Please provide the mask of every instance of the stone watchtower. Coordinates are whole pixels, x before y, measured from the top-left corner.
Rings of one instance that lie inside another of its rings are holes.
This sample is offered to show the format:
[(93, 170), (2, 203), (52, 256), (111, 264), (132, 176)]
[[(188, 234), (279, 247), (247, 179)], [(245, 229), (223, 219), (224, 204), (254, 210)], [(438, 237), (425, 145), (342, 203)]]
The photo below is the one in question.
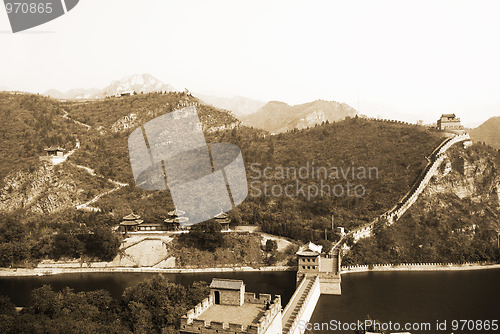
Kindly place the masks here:
[(341, 288), (340, 284), (341, 280), (340, 275), (340, 266), (341, 260), (340, 253), (338, 249), (330, 251), (330, 253), (322, 254), (322, 246), (310, 242), (306, 245), (302, 246), (296, 254), (298, 257), (298, 265), (296, 279), (297, 285), (307, 276), (319, 276), (321, 292), (323, 294), (341, 294)]
[(185, 315), (181, 317), (181, 324), (180, 333), (186, 334), (282, 334), (282, 323), (281, 298), (278, 294), (273, 300), (270, 294), (265, 294), (261, 293), (258, 298), (254, 293), (245, 292), (245, 285), (243, 281), (237, 280), (214, 278), (210, 285), (210, 295), (192, 309)]
[(321, 256), (322, 246), (309, 242), (310, 243), (300, 248), (296, 254), (298, 257), (297, 284), (301, 281), (304, 276), (308, 274), (311, 275), (318, 275), (320, 272), (321, 260)]
[(464, 128), (461, 125), (460, 118), (456, 117), (456, 115), (454, 114), (442, 114), (442, 115), (439, 120), (438, 118), (437, 124), (437, 128), (441, 130), (459, 130)]
[(210, 287), (210, 293), (213, 299), (214, 304), (240, 306), (244, 304), (245, 285), (243, 281), (241, 280), (221, 279), (217, 278), (212, 280)]

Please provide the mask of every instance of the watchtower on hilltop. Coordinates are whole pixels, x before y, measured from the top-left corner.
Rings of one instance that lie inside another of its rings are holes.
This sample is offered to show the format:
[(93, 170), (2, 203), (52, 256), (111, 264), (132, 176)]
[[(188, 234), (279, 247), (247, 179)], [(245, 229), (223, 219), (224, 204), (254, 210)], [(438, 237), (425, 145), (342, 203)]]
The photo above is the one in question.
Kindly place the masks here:
[(461, 124), (460, 118), (457, 118), (455, 114), (443, 114), (437, 122), (437, 128), (441, 130), (459, 130), (464, 128)]

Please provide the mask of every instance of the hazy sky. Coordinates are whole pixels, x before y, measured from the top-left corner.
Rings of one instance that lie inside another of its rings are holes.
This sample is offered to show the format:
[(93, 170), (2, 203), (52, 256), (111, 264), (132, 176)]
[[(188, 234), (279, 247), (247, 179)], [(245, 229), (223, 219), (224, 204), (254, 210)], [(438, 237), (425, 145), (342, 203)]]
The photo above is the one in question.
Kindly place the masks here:
[(422, 119), (431, 123), (442, 113), (454, 112), (469, 126), (477, 125), (492, 116), (500, 116), (500, 1), (250, 1), (82, 0), (75, 8), (62, 17), (41, 26), (16, 34), (11, 33), (6, 12), (0, 8), (0, 87), (41, 92), (51, 88), (59, 89), (103, 87), (112, 81), (136, 73), (149, 73), (177, 88), (223, 96), (239, 95), (262, 100), (281, 100), (293, 105), (319, 99), (345, 102), (369, 115), (395, 115), (408, 120)]

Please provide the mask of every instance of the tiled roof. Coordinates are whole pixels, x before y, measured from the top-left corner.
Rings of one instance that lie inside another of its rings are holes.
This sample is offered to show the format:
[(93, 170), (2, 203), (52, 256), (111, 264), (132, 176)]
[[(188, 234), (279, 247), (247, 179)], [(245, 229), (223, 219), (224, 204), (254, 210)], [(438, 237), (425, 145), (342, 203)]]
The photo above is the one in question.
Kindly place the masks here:
[(45, 149), (45, 151), (67, 151), (64, 148), (53, 146), (50, 147)]
[(125, 220), (136, 220), (140, 218), (140, 216), (132, 213), (122, 218)]
[(242, 280), (221, 279), (217, 278), (213, 278), (212, 282), (211, 283), (210, 288), (222, 289), (235, 290), (240, 290), (243, 285), (244, 287), (244, 284)]
[(228, 218), (228, 214), (226, 213), (221, 212), (221, 213), (215, 216), (216, 219), (226, 219)]
[(168, 215), (176, 217), (180, 216), (185, 214), (185, 212), (181, 210), (175, 209), (173, 210), (169, 212), (168, 211)]
[(320, 245), (315, 245), (314, 243), (310, 242), (306, 245), (302, 246), (296, 254), (298, 255), (307, 256), (315, 256), (320, 255), (322, 250), (322, 246)]
[(188, 221), (190, 219), (186, 217), (177, 217), (175, 218), (168, 218), (164, 220), (164, 222), (169, 223), (183, 223)]
[(125, 226), (131, 226), (138, 225), (143, 221), (139, 220), (125, 220), (120, 223), (120, 225)]

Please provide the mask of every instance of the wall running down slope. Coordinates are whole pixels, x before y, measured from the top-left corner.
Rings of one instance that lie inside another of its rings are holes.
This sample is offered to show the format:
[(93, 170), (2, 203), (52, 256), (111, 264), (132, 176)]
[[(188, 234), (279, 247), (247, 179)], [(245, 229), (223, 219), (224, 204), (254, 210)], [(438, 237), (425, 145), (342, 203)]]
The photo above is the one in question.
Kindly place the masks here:
[(363, 238), (371, 236), (373, 231), (374, 226), (378, 223), (392, 224), (401, 218), (408, 209), (412, 206), (429, 183), (432, 177), (436, 175), (440, 166), (446, 158), (446, 151), (452, 146), (457, 143), (465, 141), (464, 145), (470, 145), (471, 143), (469, 134), (466, 133), (446, 139), (434, 150), (429, 158), (429, 162), (424, 170), (418, 179), (407, 193), (398, 204), (383, 214), (372, 221), (355, 229), (344, 235), (338, 243), (334, 247), (334, 249), (343, 245), (348, 237), (352, 236), (355, 242)]

